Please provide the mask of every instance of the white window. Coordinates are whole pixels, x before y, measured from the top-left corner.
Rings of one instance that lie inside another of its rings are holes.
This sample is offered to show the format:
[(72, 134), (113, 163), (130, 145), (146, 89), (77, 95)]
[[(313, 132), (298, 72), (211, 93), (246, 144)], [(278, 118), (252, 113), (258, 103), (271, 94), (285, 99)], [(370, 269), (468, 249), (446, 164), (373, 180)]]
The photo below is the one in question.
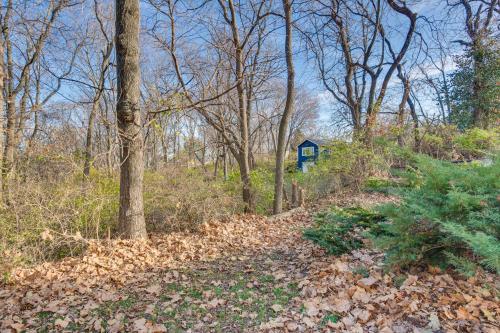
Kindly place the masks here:
[(302, 150), (302, 156), (308, 157), (313, 156), (314, 156), (314, 147), (303, 147)]

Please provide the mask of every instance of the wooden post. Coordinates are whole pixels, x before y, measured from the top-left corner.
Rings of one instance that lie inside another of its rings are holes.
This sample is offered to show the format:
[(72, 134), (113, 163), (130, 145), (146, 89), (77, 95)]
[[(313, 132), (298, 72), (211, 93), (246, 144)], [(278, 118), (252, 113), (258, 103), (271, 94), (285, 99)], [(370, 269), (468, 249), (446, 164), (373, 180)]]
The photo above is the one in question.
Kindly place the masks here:
[(298, 188), (297, 183), (296, 181), (292, 181), (292, 194), (291, 203), (292, 207), (297, 207), (298, 201)]
[(283, 197), (285, 209), (289, 209), (290, 204), (289, 203), (288, 197), (285, 187), (283, 187)]
[(299, 186), (298, 197), (298, 207), (302, 207), (304, 204), (305, 197), (304, 196), (304, 189), (300, 187)]

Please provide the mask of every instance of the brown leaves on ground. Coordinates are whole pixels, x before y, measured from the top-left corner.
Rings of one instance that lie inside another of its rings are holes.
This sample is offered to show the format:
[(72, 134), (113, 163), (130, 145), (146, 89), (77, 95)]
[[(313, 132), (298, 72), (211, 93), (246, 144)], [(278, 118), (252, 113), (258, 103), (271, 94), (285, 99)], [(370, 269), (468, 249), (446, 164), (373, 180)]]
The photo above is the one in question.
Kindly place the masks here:
[[(497, 290), (498, 282), (493, 275), (483, 274), (465, 281), (431, 266), (427, 271), (404, 275), (383, 272), (381, 253), (368, 250), (360, 250), (341, 257), (326, 256), (323, 251), (301, 237), (301, 229), (311, 223), (310, 213), (298, 210), (293, 216), (270, 220), (256, 216), (237, 216), (229, 222), (204, 224), (199, 233), (177, 233), (156, 237), (146, 241), (132, 241), (118, 240), (107, 243), (91, 242), (85, 255), (14, 272), (12, 284), (0, 289), (0, 330), (5, 331), (43, 330), (47, 331), (166, 332), (186, 331), (199, 332), (238, 332), (242, 331), (299, 332), (341, 331), (350, 332), (497, 332), (500, 313)], [(387, 199), (367, 198), (376, 202)]]
[(466, 280), (455, 278), (434, 268), (416, 275), (398, 276), (391, 273), (384, 273), (381, 264), (381, 254), (366, 250), (362, 250), (337, 258), (331, 257), (324, 260), (318, 257), (310, 266), (309, 274), (299, 282), (302, 297), (288, 307), (288, 311), (260, 327), (272, 331), (284, 331), (289, 323), (294, 323), (298, 330), (363, 332), (498, 332), (500, 310), (494, 277), (490, 275), (479, 276)]

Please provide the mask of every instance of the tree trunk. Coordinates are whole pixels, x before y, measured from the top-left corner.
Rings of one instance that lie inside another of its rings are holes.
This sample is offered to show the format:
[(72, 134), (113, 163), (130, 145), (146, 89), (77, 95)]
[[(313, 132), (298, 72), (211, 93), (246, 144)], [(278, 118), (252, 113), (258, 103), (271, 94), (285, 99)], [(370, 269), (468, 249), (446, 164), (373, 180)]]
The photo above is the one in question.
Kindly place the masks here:
[(418, 153), (420, 150), (420, 145), (419, 126), (419, 122), (414, 103), (411, 97), (412, 96), (410, 96), (407, 101), (410, 110), (410, 114), (412, 118), (413, 124), (414, 148)]
[[(4, 107), (4, 93), (3, 95), (4, 87), (4, 54), (3, 41), (0, 35), (0, 115), (3, 115)], [(4, 133), (3, 118), (4, 117), (0, 116), (0, 206), (3, 206), (3, 179), (2, 175), (3, 167), (3, 135)]]
[(252, 189), (250, 175), (250, 169), (248, 161), (248, 155), (240, 154), (238, 162), (240, 169), (240, 175), (242, 183), (242, 198), (245, 205), (244, 210), (247, 213), (253, 213), (255, 210), (255, 200)]
[(12, 171), (14, 160), (15, 138), (16, 112), (16, 104), (15, 106), (16, 96), (14, 95), (8, 95), (7, 98), (7, 116), (6, 114), (7, 122), (6, 127), (5, 144), (4, 169), (6, 176)]
[(400, 147), (404, 147), (404, 125), (405, 107), (409, 98), (410, 94), (410, 81), (408, 77), (404, 75), (402, 71), (402, 67), (400, 64), (398, 67), (398, 76), (403, 84), (403, 93), (401, 101), (399, 105), (398, 113), (397, 118), (398, 133), (397, 140)]
[(89, 177), (92, 163), (92, 156), (93, 132), (95, 120), (97, 109), (99, 102), (98, 100), (94, 99), (88, 121), (85, 150), (84, 165), (83, 173), (85, 177)]
[(30, 76), (28, 73), (25, 78), (24, 83), (23, 93), (20, 102), (19, 114), (18, 121), (16, 126), (16, 130), (14, 144), (14, 150), (13, 154), (14, 156), (14, 160), (16, 159), (18, 147), (19, 147), (23, 138), (24, 131), (26, 120), (28, 119), (27, 104), (28, 97), (29, 93), (30, 83)]
[(105, 125), (106, 131), (106, 165), (108, 177), (112, 175), (112, 137), (111, 126), (108, 124)]
[(486, 119), (487, 117), (482, 101), (482, 97), (484, 88), (480, 72), (481, 70), (481, 65), (484, 60), (482, 59), (481, 54), (482, 53), (480, 43), (475, 41), (472, 45), (473, 51), (473, 59), (474, 75), (472, 87), (472, 95), (474, 103), (473, 116), (473, 125), (476, 127), (485, 128), (487, 127), (487, 123)]
[(284, 112), (280, 121), (278, 136), (278, 142), (276, 156), (275, 183), (273, 209), (273, 214), (278, 214), (282, 212), (283, 198), (284, 168), (285, 161), (286, 143), (287, 131), (289, 126), (289, 122), (294, 110), (294, 79), (295, 75), (294, 68), (292, 50), (292, 31), (291, 4), (290, 0), (283, 0), (283, 7), (285, 15), (286, 28), (285, 43), (285, 49), (287, 69), (287, 93)]
[(116, 14), (115, 19), (116, 41), (117, 79), (118, 92), (117, 113), (118, 127), (121, 147), (120, 166), (120, 197), (119, 220), (120, 231), (125, 237), (134, 239), (147, 237), (143, 206), (143, 135), (139, 104), (140, 86), (139, 41), (140, 13), (139, 0), (116, 0)]
[(237, 23), (237, 16), (233, 1), (232, 0), (228, 0), (228, 4), (231, 15), (231, 19), (225, 18), (230, 22), (235, 56), (235, 73), (237, 81), (236, 88), (238, 100), (239, 127), (241, 143), (238, 155), (238, 162), (240, 169), (241, 180), (243, 185), (242, 191), (242, 195), (245, 206), (245, 212), (252, 213), (255, 207), (250, 177), (250, 153), (249, 130), (249, 122), (245, 95), (244, 76), (244, 58), (242, 46), (239, 35)]
[(224, 181), (227, 181), (228, 179), (228, 156), (226, 146), (224, 143), (223, 150), (223, 177)]

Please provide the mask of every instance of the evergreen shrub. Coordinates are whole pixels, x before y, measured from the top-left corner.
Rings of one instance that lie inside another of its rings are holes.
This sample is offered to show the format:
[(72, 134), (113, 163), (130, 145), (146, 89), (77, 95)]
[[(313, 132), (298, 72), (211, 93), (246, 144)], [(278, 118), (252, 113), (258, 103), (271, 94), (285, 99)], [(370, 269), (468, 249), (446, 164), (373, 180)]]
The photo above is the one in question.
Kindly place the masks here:
[(500, 272), (500, 156), (497, 156), (488, 166), (477, 163), (456, 164), (437, 160), (418, 154), (413, 170), (406, 174), (406, 182), (412, 186), (399, 188), (401, 203), (393, 203), (380, 207), (379, 212), (389, 219), (390, 223), (381, 225), (385, 232), (373, 237), (376, 245), (386, 251), (386, 260), (389, 266), (402, 268), (427, 263), (454, 267), (465, 275), (471, 275), (479, 265), (493, 272)]
[(385, 218), (380, 214), (358, 207), (340, 209), (334, 206), (331, 210), (316, 214), (314, 218), (315, 224), (312, 228), (305, 229), (303, 234), (305, 238), (314, 242), (325, 249), (328, 254), (339, 255), (350, 252), (355, 249), (359, 248), (363, 246), (361, 231), (368, 230), (373, 234), (377, 235), (384, 231), (381, 226), (385, 222)]

